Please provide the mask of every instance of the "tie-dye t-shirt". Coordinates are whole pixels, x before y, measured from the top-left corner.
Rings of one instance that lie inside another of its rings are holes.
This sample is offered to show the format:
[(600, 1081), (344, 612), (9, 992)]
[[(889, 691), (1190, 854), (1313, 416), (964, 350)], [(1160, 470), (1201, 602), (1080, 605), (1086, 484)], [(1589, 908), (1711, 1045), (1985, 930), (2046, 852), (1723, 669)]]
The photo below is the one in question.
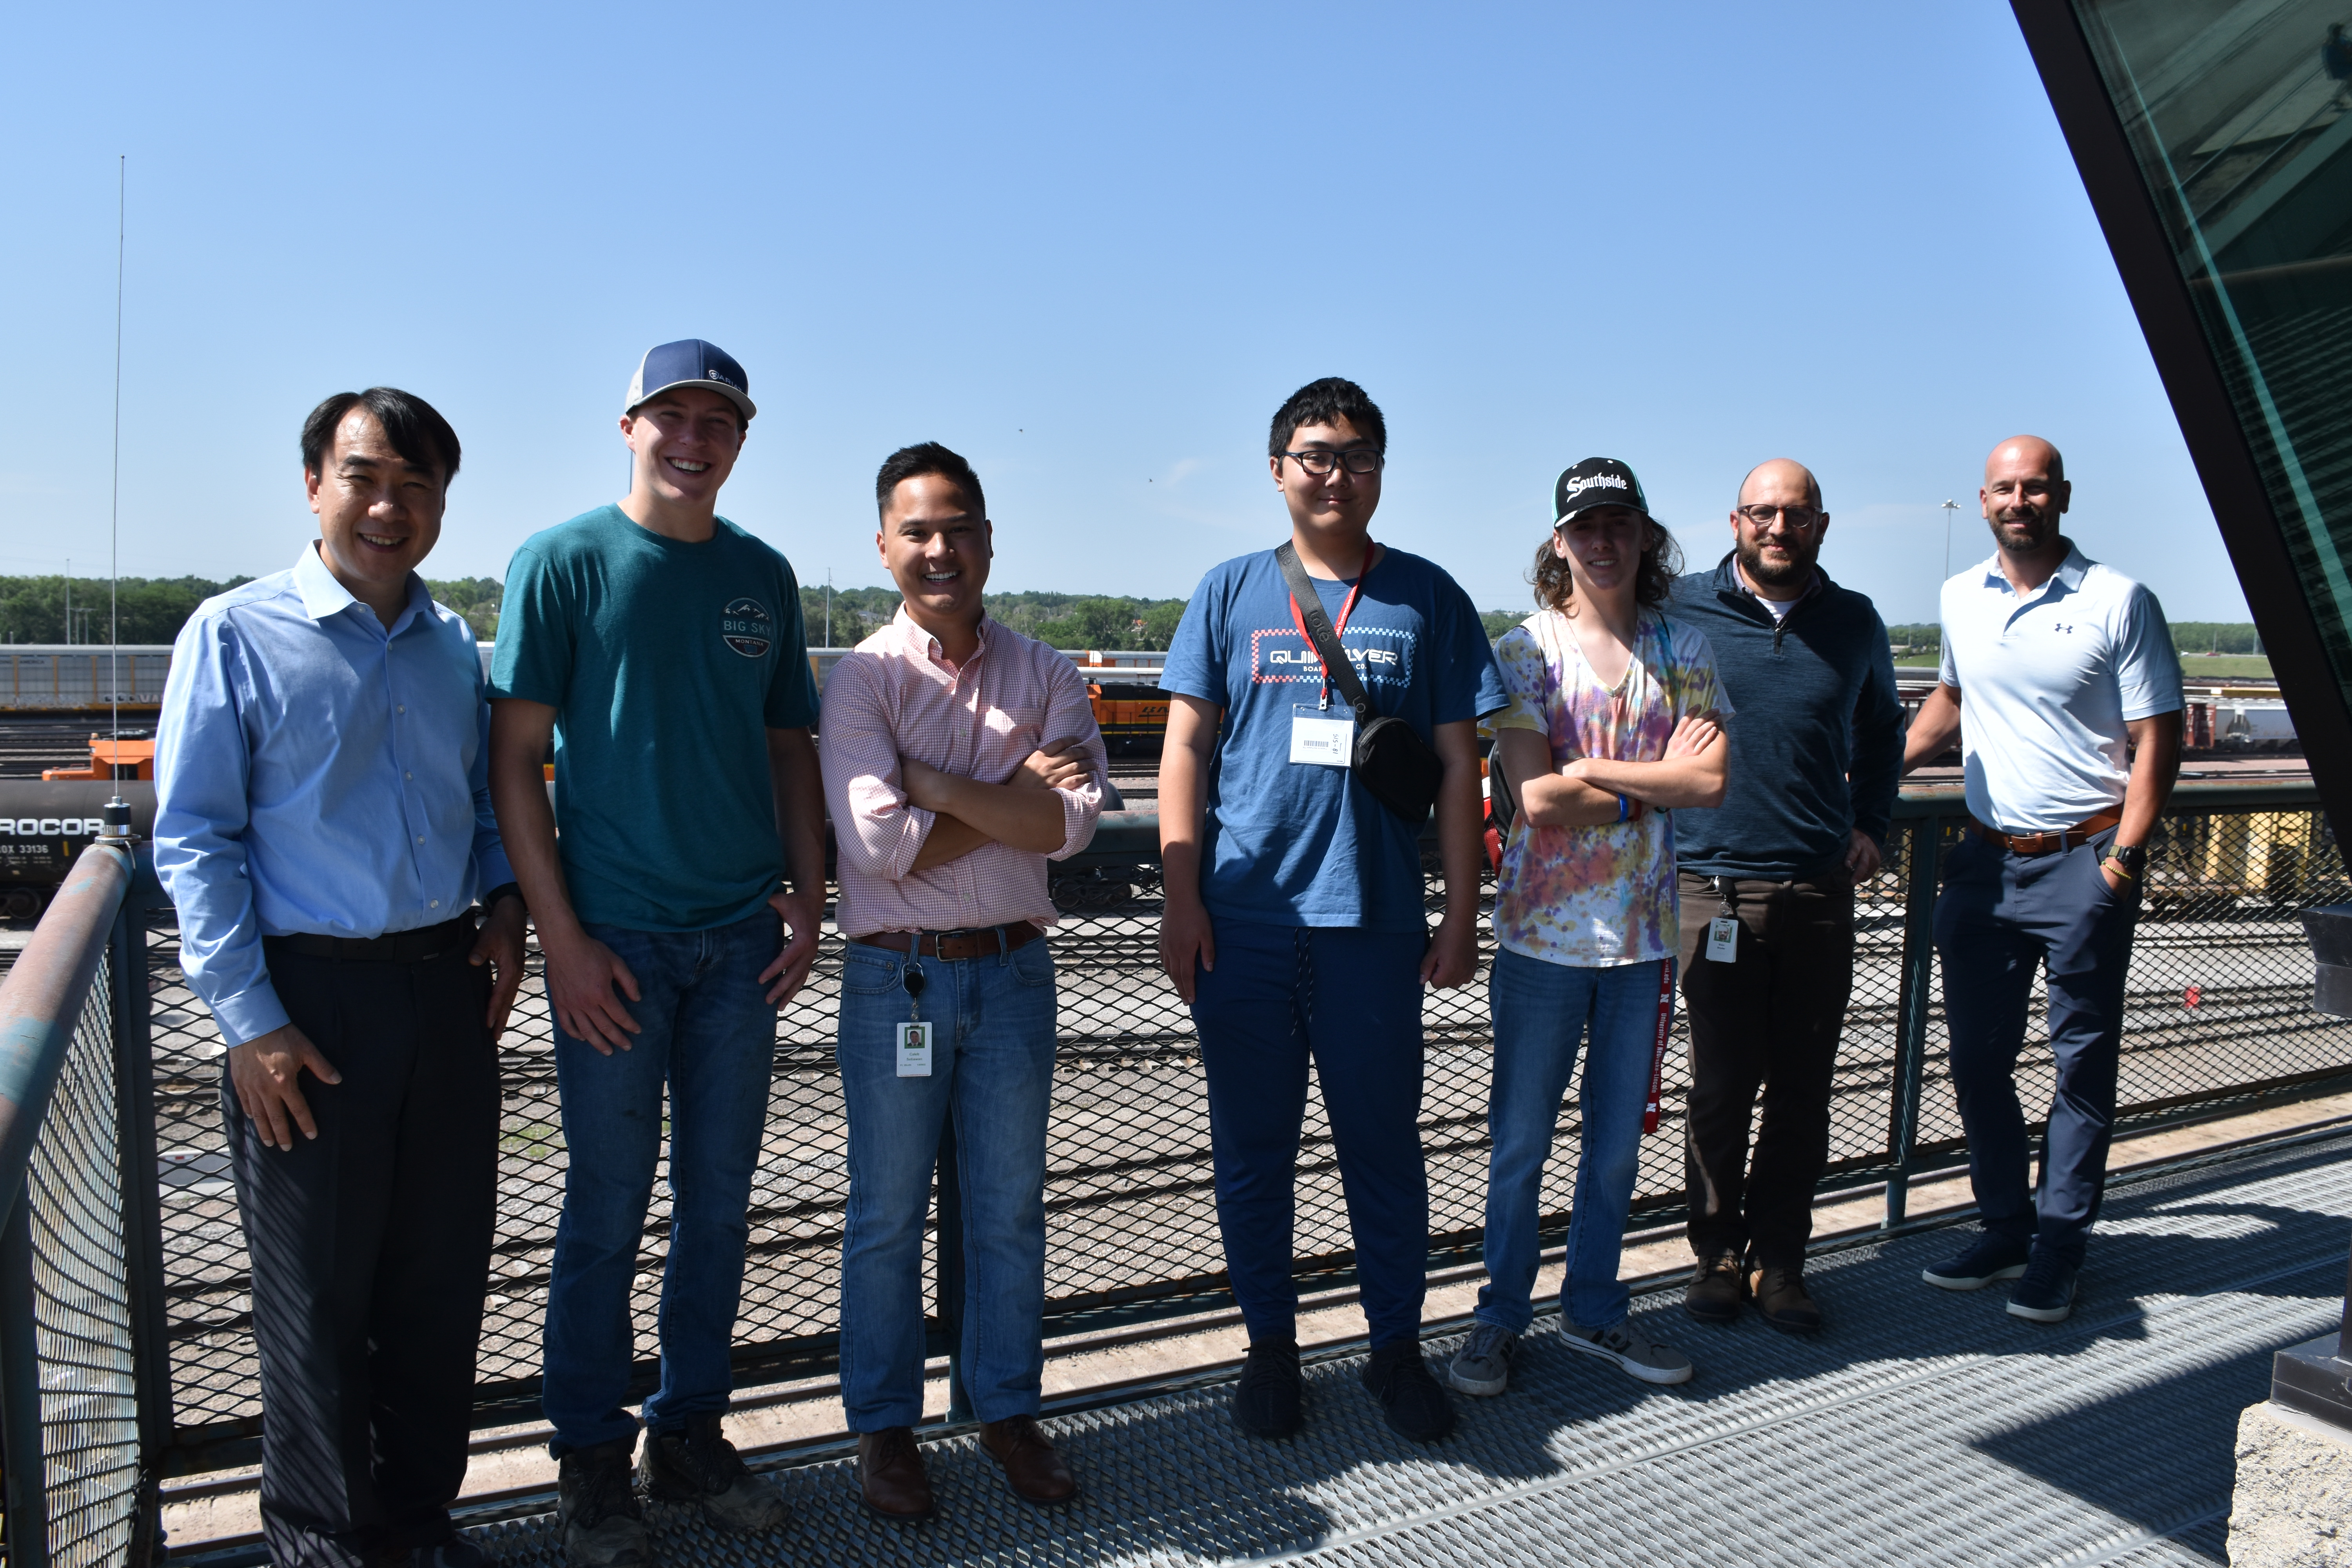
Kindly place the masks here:
[[(1518, 815), (1505, 847), (1493, 920), (1497, 943), (1525, 956), (1567, 965), (1599, 967), (1657, 961), (1676, 952), (1679, 930), (1671, 813), (1651, 810), (1631, 823), (1540, 828)], [(1605, 688), (1585, 660), (1568, 620), (1557, 611), (1541, 611), (1505, 635), (1495, 650), (1510, 706), (1486, 721), (1491, 730), (1527, 729), (1548, 735), (1555, 766), (1580, 756), (1637, 762), (1661, 760), (1676, 722), (1688, 714), (1732, 712), (1705, 637), (1686, 624), (1670, 624), (1646, 608), (1639, 613), (1632, 660), (1616, 689)]]

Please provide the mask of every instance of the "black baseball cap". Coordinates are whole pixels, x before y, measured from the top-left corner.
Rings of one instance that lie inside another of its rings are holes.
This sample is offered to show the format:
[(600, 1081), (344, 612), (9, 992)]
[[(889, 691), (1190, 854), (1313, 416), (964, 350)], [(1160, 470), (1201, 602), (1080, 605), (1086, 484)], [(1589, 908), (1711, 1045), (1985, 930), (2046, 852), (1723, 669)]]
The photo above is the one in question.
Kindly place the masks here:
[(1555, 529), (1583, 511), (1612, 505), (1626, 506), (1646, 517), (1650, 516), (1643, 489), (1632, 468), (1623, 462), (1609, 458), (1589, 458), (1560, 472), (1555, 486)]
[(656, 346), (646, 353), (629, 387), (624, 412), (629, 414), (658, 394), (678, 387), (694, 386), (719, 393), (736, 404), (746, 422), (757, 413), (748, 392), (748, 377), (739, 363), (722, 350), (704, 340), (684, 340)]

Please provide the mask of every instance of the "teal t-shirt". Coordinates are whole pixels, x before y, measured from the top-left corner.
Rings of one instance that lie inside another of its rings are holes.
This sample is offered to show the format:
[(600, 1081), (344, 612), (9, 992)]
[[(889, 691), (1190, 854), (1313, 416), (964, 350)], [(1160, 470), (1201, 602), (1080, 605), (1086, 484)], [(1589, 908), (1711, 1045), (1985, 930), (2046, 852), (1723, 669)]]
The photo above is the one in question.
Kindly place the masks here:
[(721, 517), (710, 541), (685, 544), (640, 527), (610, 504), (530, 537), (514, 554), (506, 582), (491, 674), (492, 694), (555, 707), (555, 794), (560, 856), (574, 910), (581, 921), (646, 931), (698, 931), (750, 917), (779, 889), (783, 869), (765, 731), (813, 726), (818, 710), (795, 576), (782, 554)]

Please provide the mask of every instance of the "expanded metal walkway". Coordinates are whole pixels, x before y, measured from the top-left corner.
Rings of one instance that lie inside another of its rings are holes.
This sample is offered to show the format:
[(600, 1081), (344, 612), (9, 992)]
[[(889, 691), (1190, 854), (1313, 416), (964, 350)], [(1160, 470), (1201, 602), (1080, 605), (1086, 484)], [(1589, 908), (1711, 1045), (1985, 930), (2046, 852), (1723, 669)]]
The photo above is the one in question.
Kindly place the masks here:
[[(1251, 1560), (1393, 1567), (1428, 1563), (2209, 1563), (2221, 1561), (2238, 1414), (2267, 1393), (2269, 1354), (2336, 1322), (2352, 1215), (2352, 1134), (2274, 1148), (2112, 1189), (2074, 1318), (2047, 1328), (2007, 1315), (2002, 1290), (1953, 1295), (1921, 1285), (1918, 1271), (1970, 1233), (1937, 1229), (1818, 1258), (1809, 1274), (1832, 1326), (1811, 1342), (1776, 1335), (1751, 1317), (1729, 1331), (1690, 1322), (1671, 1289), (1636, 1300), (1644, 1328), (1687, 1349), (1700, 1373), (1681, 1389), (1650, 1389), (1561, 1346), (1549, 1319), (1523, 1345), (1510, 1394), (1465, 1406), (1455, 1436), (1423, 1448), (1390, 1435), (1357, 1380), (1361, 1356), (1333, 1357), (1310, 1369), (1308, 1428), (1286, 1443), (1253, 1441), (1230, 1425), (1223, 1383), (1055, 1418), (1050, 1428), (1072, 1457), (1086, 1491), (1066, 1511), (1040, 1513), (1013, 1501), (970, 1435), (926, 1444), (940, 1515), (925, 1528), (890, 1528), (861, 1514), (845, 1458), (786, 1465), (776, 1471), (794, 1510), (792, 1524), (770, 1536), (730, 1540), (667, 1504), (649, 1510), (662, 1563), (1152, 1564)], [(487, 1525), (476, 1536), (511, 1568), (557, 1568), (549, 1520)]]

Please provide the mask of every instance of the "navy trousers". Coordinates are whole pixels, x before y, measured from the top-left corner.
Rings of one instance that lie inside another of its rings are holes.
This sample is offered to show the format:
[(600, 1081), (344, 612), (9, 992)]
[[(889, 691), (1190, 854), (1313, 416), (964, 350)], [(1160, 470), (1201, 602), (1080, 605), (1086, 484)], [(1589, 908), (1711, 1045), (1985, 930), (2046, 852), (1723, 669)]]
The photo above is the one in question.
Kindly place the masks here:
[[(2137, 887), (2111, 890), (2096, 859), (2115, 834), (2111, 829), (2063, 852), (2020, 856), (1969, 833), (1950, 851), (1934, 923), (1950, 1040), (1950, 1068), (1969, 1149), (1971, 1180), (1985, 1229), (2081, 1265), (2100, 1203), (2115, 1110), (2126, 979), (2139, 900)], [(2038, 1187), (2029, 1188), (2030, 1141), (2014, 1079), (2036, 968), (2047, 969), (2049, 1037), (2057, 1071)]]
[(1196, 971), (1194, 1016), (1206, 1073), (1220, 1228), (1233, 1289), (1253, 1342), (1295, 1338), (1297, 1299), (1293, 1256), (1296, 1172), (1312, 1058), (1329, 1119), (1372, 1343), (1417, 1339), (1423, 1308), (1429, 1226), (1426, 1173), (1418, 1122), (1423, 1087), (1422, 963), (1427, 936), (1344, 928), (1293, 928), (1220, 920), (1215, 924), (1216, 967)]

